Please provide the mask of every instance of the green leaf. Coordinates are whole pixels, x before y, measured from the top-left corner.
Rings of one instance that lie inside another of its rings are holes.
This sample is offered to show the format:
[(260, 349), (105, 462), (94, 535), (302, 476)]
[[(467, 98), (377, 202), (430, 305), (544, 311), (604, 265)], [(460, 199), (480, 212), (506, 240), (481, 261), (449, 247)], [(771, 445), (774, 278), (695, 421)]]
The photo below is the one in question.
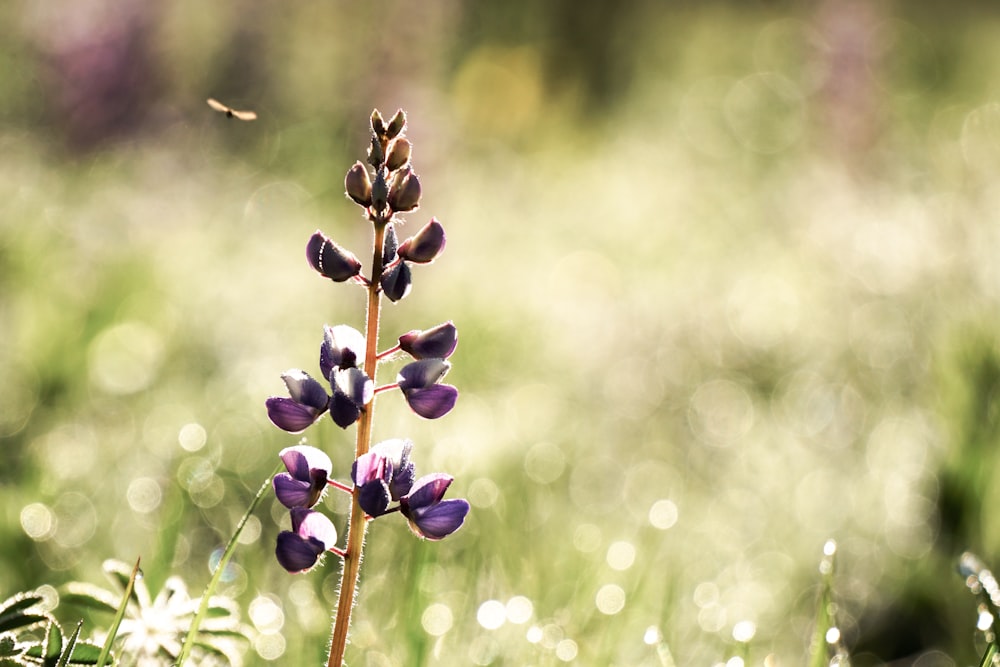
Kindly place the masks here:
[(51, 660), (58, 659), (61, 654), (64, 640), (64, 634), (62, 629), (57, 622), (51, 621), (48, 626), (47, 636), (45, 642), (45, 658), (47, 663)]
[(102, 648), (90, 642), (82, 641), (77, 642), (71, 655), (69, 665), (98, 665)]
[(85, 582), (70, 582), (64, 586), (60, 592), (61, 603), (76, 605), (92, 610), (112, 613), (117, 610), (119, 601), (118, 596), (100, 587)]
[(18, 628), (47, 621), (51, 619), (45, 612), (25, 613), (30, 608), (40, 605), (44, 602), (44, 598), (33, 592), (29, 593), (23, 592), (9, 598), (0, 604), (0, 632), (4, 632)]
[(78, 623), (75, 630), (66, 643), (62, 651), (56, 664), (56, 667), (67, 667), (75, 647), (81, 631), (83, 623), (81, 619)]

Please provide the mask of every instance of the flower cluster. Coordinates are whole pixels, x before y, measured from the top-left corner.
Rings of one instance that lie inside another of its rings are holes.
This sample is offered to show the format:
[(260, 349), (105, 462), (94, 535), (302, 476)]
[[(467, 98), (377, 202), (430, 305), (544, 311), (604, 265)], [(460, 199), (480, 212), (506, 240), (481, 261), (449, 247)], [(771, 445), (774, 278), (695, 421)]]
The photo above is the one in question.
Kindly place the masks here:
[[(320, 380), (299, 368), (281, 374), (289, 396), (272, 396), (266, 400), (267, 415), (276, 426), (289, 433), (301, 433), (327, 413), (343, 429), (360, 422), (351, 479), (353, 486), (333, 480), (331, 457), (315, 447), (303, 444), (284, 449), (279, 455), (287, 470), (272, 479), (276, 498), (290, 511), (291, 529), (278, 534), (276, 553), (279, 564), (292, 573), (309, 570), (328, 552), (361, 562), (354, 550), (362, 544), (349, 539), (346, 549), (337, 548), (338, 532), (328, 517), (315, 509), (329, 486), (352, 494), (355, 503), (347, 533), (354, 535), (353, 520), (362, 523), (396, 512), (406, 518), (413, 533), (427, 540), (440, 540), (459, 529), (471, 508), (465, 499), (443, 499), (454, 478), (441, 472), (417, 478), (410, 456), (413, 446), (406, 438), (389, 440), (370, 446), (372, 404), (377, 394), (398, 389), (411, 410), (423, 419), (438, 419), (452, 410), (459, 396), (456, 387), (441, 382), (452, 366), (448, 360), (456, 349), (459, 333), (451, 321), (424, 330), (414, 329), (399, 336), (394, 346), (378, 353), (377, 340), (380, 297), (397, 303), (412, 291), (414, 265), (432, 264), (445, 249), (446, 237), (442, 224), (433, 217), (414, 234), (400, 241), (396, 230), (405, 223), (398, 215), (418, 208), (422, 185), (410, 164), (411, 144), (403, 135), (405, 116), (400, 110), (387, 124), (376, 110), (371, 117), (372, 136), (366, 164), (356, 162), (345, 177), (346, 195), (362, 208), (375, 233), (369, 276), (363, 275), (364, 266), (357, 256), (317, 230), (306, 243), (306, 260), (318, 274), (336, 283), (349, 283), (363, 287), (369, 295), (365, 333), (345, 324), (324, 327), (319, 357)], [(377, 386), (375, 376), (380, 363), (408, 354), (393, 383)]]

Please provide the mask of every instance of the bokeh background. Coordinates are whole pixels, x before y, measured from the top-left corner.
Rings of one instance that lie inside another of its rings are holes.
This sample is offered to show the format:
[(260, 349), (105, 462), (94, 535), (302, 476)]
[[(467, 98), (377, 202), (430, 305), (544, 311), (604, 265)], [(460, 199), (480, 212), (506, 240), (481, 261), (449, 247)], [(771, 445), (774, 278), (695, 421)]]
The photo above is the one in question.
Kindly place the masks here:
[[(993, 480), (1000, 431), (1000, 189), (1000, 15), (992, 3), (823, 1), (807, 2), (433, 2), (325, 3), (78, 0), (72, 3), (13, 0), (0, 6), (0, 593), (75, 580), (101, 583), (104, 559), (142, 560), (150, 587), (179, 574), (196, 596), (251, 497), (277, 464), (276, 453), (297, 440), (269, 425), (262, 402), (285, 391), (278, 374), (292, 366), (315, 372), (323, 323), (362, 325), (362, 291), (321, 280), (304, 262), (304, 242), (317, 227), (366, 258), (370, 232), (343, 192), (343, 174), (365, 152), (369, 112), (406, 109), (424, 196), (411, 230), (435, 214), (448, 230), (448, 250), (434, 266), (416, 268), (413, 294), (385, 311), (384, 338), (452, 319), (461, 333), (449, 380), (463, 391), (457, 409), (444, 420), (421, 422), (391, 394), (380, 397), (375, 438), (411, 437), (419, 472), (448, 471), (457, 477), (448, 495), (469, 498), (474, 510), (463, 530), (442, 543), (420, 543), (392, 516), (371, 526), (349, 660), (351, 665), (615, 665), (804, 664), (812, 634), (823, 544), (836, 539), (838, 619), (856, 665), (963, 666), (977, 661), (975, 605), (955, 570), (956, 555), (969, 547), (995, 565), (1000, 554), (999, 487)], [(307, 575), (289, 576), (273, 560), (274, 537), (287, 519), (269, 496), (247, 528), (222, 592), (236, 599), (253, 634), (244, 663), (321, 664), (339, 572), (335, 560)], [(353, 438), (325, 420), (306, 434), (348, 478)], [(253, 124), (227, 120), (204, 104), (209, 95), (260, 114)], [(326, 506), (342, 528), (347, 506), (332, 493)], [(88, 616), (84, 635), (109, 619)], [(69, 626), (80, 614), (59, 608)]]

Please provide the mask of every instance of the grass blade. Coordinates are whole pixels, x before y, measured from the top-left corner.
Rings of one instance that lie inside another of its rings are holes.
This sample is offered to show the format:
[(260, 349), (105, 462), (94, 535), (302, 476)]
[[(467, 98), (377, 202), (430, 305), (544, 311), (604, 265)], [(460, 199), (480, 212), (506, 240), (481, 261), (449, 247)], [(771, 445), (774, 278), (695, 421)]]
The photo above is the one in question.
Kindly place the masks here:
[(279, 465), (272, 474), (263, 483), (238, 524), (223, 553), (204, 592), (198, 609), (187, 634), (176, 664), (177, 667), (183, 667), (195, 643), (201, 623), (205, 616), (212, 597), (224, 571), (235, 550), (241, 532), (260, 501), (270, 487), (273, 476), (280, 471), (283, 465)]
[(97, 662), (97, 667), (103, 667), (110, 655), (112, 645), (117, 635), (119, 627), (123, 619), (130, 600), (136, 579), (140, 574), (140, 564), (141, 558), (137, 558), (137, 560), (130, 577), (126, 585), (121, 601), (109, 630), (107, 637)]

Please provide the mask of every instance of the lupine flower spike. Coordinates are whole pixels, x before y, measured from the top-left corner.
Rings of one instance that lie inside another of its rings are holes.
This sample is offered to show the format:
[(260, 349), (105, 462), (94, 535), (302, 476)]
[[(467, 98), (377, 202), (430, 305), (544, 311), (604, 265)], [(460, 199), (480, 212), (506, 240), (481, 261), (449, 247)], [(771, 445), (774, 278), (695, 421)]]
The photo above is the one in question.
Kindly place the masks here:
[[(305, 252), (308, 265), (326, 280), (358, 286), (366, 291), (365, 325), (361, 331), (345, 324), (323, 326), (317, 379), (297, 367), (282, 374), (288, 397), (272, 396), (265, 401), (269, 419), (289, 434), (303, 432), (327, 413), (342, 430), (357, 424), (354, 459), (349, 475), (352, 486), (336, 481), (330, 457), (321, 450), (304, 443), (281, 450), (280, 457), (287, 471), (273, 477), (276, 498), (290, 511), (291, 529), (279, 533), (275, 553), (280, 566), (292, 573), (306, 572), (317, 566), (327, 551), (344, 559), (336, 618), (330, 643), (328, 667), (342, 667), (367, 525), (375, 519), (396, 513), (406, 519), (413, 534), (428, 540), (441, 540), (462, 527), (471, 507), (464, 499), (443, 499), (454, 478), (442, 472), (416, 478), (412, 441), (401, 437), (371, 445), (372, 425), (376, 396), (397, 388), (411, 410), (425, 419), (438, 419), (455, 408), (459, 390), (441, 382), (450, 369), (459, 336), (451, 320), (425, 330), (415, 329), (399, 334), (396, 346), (379, 353), (377, 341), (382, 297), (397, 303), (412, 293), (415, 266), (429, 266), (441, 256), (447, 244), (444, 227), (435, 217), (400, 242), (396, 232), (406, 223), (400, 214), (418, 210), (423, 186), (412, 165), (413, 147), (405, 135), (406, 115), (400, 110), (387, 123), (376, 109), (370, 119), (371, 135), (366, 162), (356, 162), (348, 171), (344, 181), (346, 196), (362, 209), (373, 230), (372, 261), (367, 271), (356, 255), (319, 230), (308, 239)], [(328, 518), (317, 509), (328, 485), (352, 492), (353, 504), (347, 528), (346, 547), (336, 547), (338, 533)], [(376, 386), (378, 365), (392, 362), (404, 353), (412, 360), (396, 369), (395, 383)]]

